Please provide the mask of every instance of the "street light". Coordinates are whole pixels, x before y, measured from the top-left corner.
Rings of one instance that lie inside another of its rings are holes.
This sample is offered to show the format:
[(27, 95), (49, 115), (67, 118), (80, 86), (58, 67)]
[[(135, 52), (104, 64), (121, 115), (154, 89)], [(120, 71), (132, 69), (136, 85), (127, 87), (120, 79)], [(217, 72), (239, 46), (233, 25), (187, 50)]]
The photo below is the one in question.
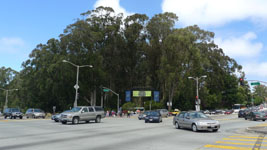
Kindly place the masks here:
[(6, 89), (0, 88), (2, 90), (6, 91), (6, 98), (4, 108), (5, 110), (8, 106), (8, 92), (11, 91), (15, 91), (13, 90), (18, 91), (18, 89)]
[(197, 101), (196, 106), (196, 111), (200, 111), (200, 103), (199, 98), (198, 85), (198, 80), (202, 78), (206, 78), (207, 76), (208, 75), (204, 75), (200, 77), (194, 77), (196, 78), (192, 77), (188, 77), (188, 79), (192, 79), (196, 81), (196, 97)]
[(76, 67), (77, 67), (77, 72), (76, 81), (76, 85), (74, 87), (76, 90), (75, 99), (74, 103), (74, 107), (77, 107), (78, 91), (79, 87), (78, 84), (79, 72), (79, 68), (86, 67), (92, 68), (94, 66), (90, 65), (82, 65), (80, 66), (66, 60), (62, 60), (62, 62), (71, 64), (72, 65)]
[(109, 92), (110, 91), (116, 95), (117, 95), (118, 99), (117, 100), (117, 112), (119, 112), (119, 94), (110, 89), (106, 87), (102, 87), (104, 92)]

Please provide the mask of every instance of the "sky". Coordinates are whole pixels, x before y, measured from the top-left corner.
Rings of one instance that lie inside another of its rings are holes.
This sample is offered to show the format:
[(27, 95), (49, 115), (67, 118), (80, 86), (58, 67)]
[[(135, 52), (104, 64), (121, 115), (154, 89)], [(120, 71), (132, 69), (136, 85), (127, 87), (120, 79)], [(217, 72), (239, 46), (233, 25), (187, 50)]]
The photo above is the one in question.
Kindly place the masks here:
[(219, 47), (223, 49), (225, 54), (236, 60), (238, 64), (242, 65), (246, 76), (246, 80), (254, 80), (267, 81), (267, 1), (265, 0), (173, 0), (44, 0), (10, 0), (6, 1), (0, 1), (0, 66), (9, 67), (18, 71), (22, 70), (21, 65), (26, 60), (33, 49), (40, 43), (45, 44), (50, 38), (58, 38), (67, 25), (74, 23), (80, 16), (81, 13), (94, 9), (99, 6), (108, 6), (113, 8), (116, 13), (124, 13), (125, 16), (137, 13), (145, 14), (151, 18), (156, 14), (167, 12), (174, 12), (179, 18), (176, 27), (180, 28), (196, 24), (202, 29), (210, 31), (215, 33), (214, 41)]

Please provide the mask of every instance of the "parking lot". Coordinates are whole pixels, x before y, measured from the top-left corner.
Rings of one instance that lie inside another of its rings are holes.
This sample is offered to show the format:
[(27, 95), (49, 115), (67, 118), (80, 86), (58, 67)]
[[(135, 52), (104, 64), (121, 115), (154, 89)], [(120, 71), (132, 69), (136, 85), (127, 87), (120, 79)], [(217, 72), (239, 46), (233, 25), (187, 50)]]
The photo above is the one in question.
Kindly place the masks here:
[[(86, 150), (90, 149), (97, 150), (111, 149), (122, 150), (128, 149), (132, 150), (143, 149), (159, 150), (174, 149), (188, 150), (197, 149), (215, 149), (209, 147), (219, 140), (230, 136), (239, 135), (244, 135), (249, 134), (242, 130), (249, 126), (255, 126), (264, 123), (260, 121), (246, 121), (243, 119), (239, 119), (234, 115), (213, 116), (221, 122), (221, 129), (217, 132), (210, 132), (206, 131), (198, 132), (192, 132), (191, 130), (181, 129), (178, 130), (173, 127), (172, 122), (172, 117), (164, 118), (162, 123), (146, 123), (142, 120), (138, 120), (136, 117), (128, 118), (104, 118), (101, 123), (82, 123), (75, 125), (70, 124), (64, 125), (48, 119), (19, 119), (15, 120), (3, 119), (0, 120), (0, 150), (12, 150), (16, 149), (21, 150), (45, 150), (49, 149), (66, 150)], [(258, 136), (257, 134), (252, 136)]]

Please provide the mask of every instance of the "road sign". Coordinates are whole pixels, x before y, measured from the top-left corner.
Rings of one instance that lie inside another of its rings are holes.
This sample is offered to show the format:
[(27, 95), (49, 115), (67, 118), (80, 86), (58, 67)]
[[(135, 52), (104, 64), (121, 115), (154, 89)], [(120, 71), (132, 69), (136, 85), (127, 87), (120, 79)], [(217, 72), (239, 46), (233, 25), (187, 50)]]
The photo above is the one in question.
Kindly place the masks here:
[(105, 89), (104, 87), (103, 92), (109, 92), (109, 89)]
[(80, 88), (79, 87), (77, 84), (73, 87), (76, 89)]
[(167, 102), (167, 106), (172, 106), (172, 102)]
[(251, 85), (260, 85), (260, 82), (252, 82)]

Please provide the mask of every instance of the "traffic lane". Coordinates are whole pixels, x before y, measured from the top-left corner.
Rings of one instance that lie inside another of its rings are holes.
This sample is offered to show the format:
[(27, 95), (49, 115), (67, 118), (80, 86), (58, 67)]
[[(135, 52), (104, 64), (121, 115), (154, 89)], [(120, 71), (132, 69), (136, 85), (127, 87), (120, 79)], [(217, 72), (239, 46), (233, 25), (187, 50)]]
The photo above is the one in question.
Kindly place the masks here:
[[(94, 123), (74, 125), (63, 125), (59, 123), (55, 123), (52, 121), (39, 120), (28, 122), (7, 122), (6, 133), (0, 135), (0, 143), (5, 143), (0, 146), (0, 150), (9, 149), (45, 149), (49, 148), (66, 149), (88, 149), (89, 146), (92, 149), (136, 149), (155, 149), (176, 148), (178, 146), (182, 149), (197, 149), (210, 142), (222, 137), (221, 130), (217, 133), (209, 132), (201, 132), (195, 133), (189, 130), (176, 130), (172, 125), (172, 118), (163, 119), (163, 123), (158, 124), (156, 123), (146, 124), (142, 121), (131, 119), (112, 119), (104, 119), (102, 123), (98, 124)], [(18, 130), (18, 128), (12, 129), (12, 132), (9, 132), (10, 126), (14, 126), (24, 128), (24, 130)], [(226, 125), (229, 120), (221, 122)], [(225, 129), (230, 129), (227, 125)], [(16, 139), (16, 144), (12, 141)], [(2, 131), (2, 126), (0, 126), (0, 130)]]

